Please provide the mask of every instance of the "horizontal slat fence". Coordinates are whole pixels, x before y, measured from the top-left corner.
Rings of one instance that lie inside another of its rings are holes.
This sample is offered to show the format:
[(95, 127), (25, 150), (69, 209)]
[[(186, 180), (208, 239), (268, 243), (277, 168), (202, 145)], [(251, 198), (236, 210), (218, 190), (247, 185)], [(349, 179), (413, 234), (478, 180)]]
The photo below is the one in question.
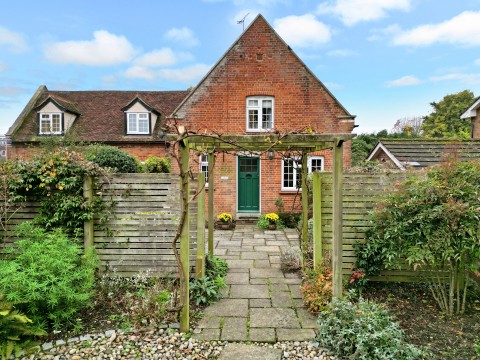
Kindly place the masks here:
[[(167, 275), (175, 276), (176, 268), (176, 263), (172, 245), (180, 220), (180, 180), (177, 174), (113, 174), (103, 181), (101, 196), (108, 200), (113, 200), (115, 204), (112, 215), (106, 223), (102, 223), (96, 218), (94, 224), (94, 242), (100, 261), (100, 266), (102, 271), (114, 269), (117, 274), (124, 276), (129, 276), (142, 271), (148, 271), (152, 274)], [(194, 267), (196, 252), (196, 201), (190, 204), (190, 266)], [(191, 184), (191, 192), (195, 191), (195, 183)], [(180, 248), (179, 240), (176, 249)]]
[(5, 232), (3, 228), (0, 229), (0, 253), (2, 252), (2, 248), (12, 246), (15, 239), (15, 233), (14, 229), (16, 225), (20, 224), (26, 221), (30, 221), (34, 219), (34, 217), (38, 215), (39, 211), (40, 204), (36, 199), (32, 198), (32, 201), (21, 203), (17, 206), (10, 208), (11, 212), (7, 215), (8, 221)]
[[(369, 228), (369, 212), (373, 210), (378, 202), (384, 197), (386, 193), (393, 190), (396, 183), (404, 181), (409, 175), (405, 172), (393, 172), (383, 174), (349, 173), (344, 174), (343, 201), (343, 245), (342, 249), (343, 259), (342, 271), (346, 275), (351, 274), (351, 267), (355, 261), (354, 244), (358, 241), (366, 241), (366, 232)], [(332, 173), (321, 173), (322, 234), (323, 250), (332, 250)], [(419, 281), (426, 272), (414, 271), (406, 266), (402, 270), (382, 271), (377, 277), (370, 277), (374, 281)]]

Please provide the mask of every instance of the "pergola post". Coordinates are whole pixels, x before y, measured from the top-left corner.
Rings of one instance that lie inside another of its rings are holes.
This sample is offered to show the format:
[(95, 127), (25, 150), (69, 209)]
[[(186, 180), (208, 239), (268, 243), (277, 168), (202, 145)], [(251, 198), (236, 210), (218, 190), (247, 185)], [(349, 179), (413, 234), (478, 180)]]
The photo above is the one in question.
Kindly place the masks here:
[(205, 175), (202, 171), (198, 176), (198, 186), (199, 192), (197, 198), (197, 243), (196, 266), (196, 279), (203, 277), (205, 274), (205, 210)]
[(321, 172), (314, 172), (313, 175), (313, 241), (313, 264), (315, 270), (319, 270), (323, 259), (322, 236), (322, 219), (321, 178)]
[(215, 155), (213, 151), (208, 153), (208, 254), (212, 256), (214, 252), (214, 212), (213, 214), (214, 208), (214, 179), (215, 159)]
[(185, 178), (181, 178), (182, 183), (181, 200), (181, 209), (186, 212), (185, 220), (181, 229), (180, 242), (180, 259), (183, 270), (183, 275), (180, 279), (186, 283), (180, 284), (181, 296), (184, 301), (183, 307), (180, 313), (180, 332), (189, 332), (189, 280), (190, 276), (189, 251), (190, 225), (190, 212), (188, 199), (190, 190), (188, 173), (189, 167), (189, 147), (188, 140), (185, 139), (180, 142), (179, 150), (181, 161), (181, 170), (184, 175), (185, 173)]
[(302, 240), (301, 244), (302, 252), (302, 257), (306, 254), (308, 250), (308, 241), (309, 243), (308, 234), (308, 188), (307, 181), (308, 171), (307, 156), (306, 152), (302, 152), (302, 181), (301, 185), (302, 193), (301, 201), (302, 205)]
[(332, 240), (333, 250), (332, 260), (333, 282), (333, 299), (341, 299), (343, 294), (342, 293), (342, 254), (343, 232), (343, 151), (343, 140), (335, 140), (333, 150), (333, 209), (333, 227), (333, 236)]

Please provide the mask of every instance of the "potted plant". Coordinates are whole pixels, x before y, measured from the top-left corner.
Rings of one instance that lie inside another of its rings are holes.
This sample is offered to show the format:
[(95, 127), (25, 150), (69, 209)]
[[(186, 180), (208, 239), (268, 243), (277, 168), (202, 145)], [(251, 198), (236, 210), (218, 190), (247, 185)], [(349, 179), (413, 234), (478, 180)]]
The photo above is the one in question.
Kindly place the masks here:
[(235, 227), (233, 216), (229, 213), (224, 212), (220, 214), (217, 217), (218, 224), (220, 228), (225, 230), (232, 229)]
[(277, 226), (277, 224), (279, 220), (279, 216), (275, 213), (269, 213), (265, 215), (265, 219), (268, 220), (269, 223), (268, 228), (270, 230), (275, 230)]

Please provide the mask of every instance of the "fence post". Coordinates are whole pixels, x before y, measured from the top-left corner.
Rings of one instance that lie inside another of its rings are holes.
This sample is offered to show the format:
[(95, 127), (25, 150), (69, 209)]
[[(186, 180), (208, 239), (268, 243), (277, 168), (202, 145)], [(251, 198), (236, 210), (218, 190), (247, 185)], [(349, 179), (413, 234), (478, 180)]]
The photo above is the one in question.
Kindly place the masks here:
[(302, 206), (302, 239), (301, 243), (302, 257), (302, 261), (304, 256), (308, 250), (308, 244), (309, 240), (308, 235), (308, 189), (307, 182), (308, 172), (307, 155), (304, 151), (302, 154), (302, 166), (301, 170), (302, 178), (301, 186), (302, 192), (301, 200)]
[(333, 151), (334, 162), (333, 171), (333, 224), (332, 228), (333, 232), (332, 237), (333, 252), (332, 257), (333, 283), (333, 299), (342, 299), (342, 256), (343, 234), (343, 140), (336, 140), (334, 144)]
[(321, 172), (314, 172), (313, 175), (313, 225), (313, 255), (314, 269), (318, 271), (322, 262), (323, 255), (322, 242), (322, 224), (321, 183)]
[[(94, 228), (93, 224), (94, 220), (92, 219), (84, 221), (84, 251), (86, 252), (89, 248), (94, 246)], [(92, 203), (93, 199), (93, 181), (91, 176), (84, 176), (83, 192), (83, 196), (88, 206)]]
[(208, 154), (208, 254), (212, 256), (214, 252), (214, 216), (213, 212), (214, 206), (214, 177), (215, 159), (215, 155), (213, 151)]
[(183, 308), (180, 313), (180, 332), (189, 332), (189, 283), (190, 275), (189, 250), (190, 228), (190, 213), (188, 201), (190, 195), (188, 169), (189, 171), (189, 149), (188, 140), (184, 139), (180, 144), (179, 149), (181, 159), (182, 173), (186, 174), (185, 184), (183, 183), (184, 179), (181, 179), (181, 195), (185, 190), (185, 195), (187, 198), (187, 202), (183, 201), (183, 194), (182, 196), (181, 207), (182, 211), (186, 209), (186, 214), (180, 237), (180, 259), (183, 269), (183, 280), (186, 284), (180, 284), (181, 291), (181, 295), (184, 300)]
[(201, 171), (198, 176), (198, 185), (199, 193), (197, 197), (197, 243), (196, 266), (196, 279), (204, 277), (205, 273), (205, 207), (205, 174)]

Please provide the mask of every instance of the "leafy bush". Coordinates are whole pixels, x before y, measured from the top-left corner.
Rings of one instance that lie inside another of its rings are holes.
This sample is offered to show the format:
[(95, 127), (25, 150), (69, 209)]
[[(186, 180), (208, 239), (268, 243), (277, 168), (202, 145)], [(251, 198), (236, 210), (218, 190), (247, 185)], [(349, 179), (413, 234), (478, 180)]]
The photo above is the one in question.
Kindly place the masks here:
[(225, 260), (215, 256), (209, 255), (207, 255), (205, 268), (206, 276), (212, 278), (216, 278), (217, 276), (224, 277), (227, 275), (228, 271), (228, 266), (226, 261)]
[(149, 156), (146, 160), (144, 164), (145, 171), (148, 173), (170, 173), (171, 169), (171, 165), (170, 160), (169, 158), (165, 158), (153, 156)]
[(26, 351), (31, 348), (38, 345), (36, 342), (32, 341), (32, 337), (46, 335), (47, 333), (39, 327), (34, 326), (29, 318), (20, 312), (14, 309), (12, 304), (6, 301), (4, 295), (0, 294), (0, 355), (2, 360), (8, 359), (12, 352), (19, 354), (22, 350)]
[(286, 228), (296, 228), (298, 224), (301, 215), (297, 213), (283, 212), (282, 212), (278, 214), (281, 222), (285, 225)]
[(221, 290), (226, 286), (225, 281), (223, 277), (218, 276), (212, 279), (208, 277), (197, 279), (190, 281), (190, 296), (197, 306), (202, 305), (208, 305), (220, 299), (221, 295)]
[(98, 177), (104, 173), (99, 166), (86, 160), (82, 154), (67, 148), (62, 148), (52, 152), (40, 154), (27, 161), (19, 160), (11, 163), (21, 180), (17, 183), (13, 182), (9, 189), (11, 197), (30, 195), (40, 202), (39, 215), (35, 217), (35, 223), (48, 229), (60, 227), (69, 235), (81, 237), (83, 233), (84, 221), (90, 219), (96, 214), (104, 213), (109, 215), (107, 203), (97, 196), (91, 204), (86, 204), (83, 195), (84, 176)]
[(79, 310), (90, 304), (90, 299), (93, 294), (94, 274), (96, 266), (96, 258), (93, 253), (93, 249), (84, 256), (80, 256), (82, 249), (57, 229), (52, 232), (47, 232), (40, 228), (35, 227), (30, 223), (26, 222), (18, 226), (18, 240), (15, 247), (7, 248), (7, 258), (0, 260), (0, 293), (4, 293), (8, 301), (15, 304), (37, 324), (45, 322), (51, 323), (57, 330), (61, 325), (72, 323), (75, 315)]
[(319, 331), (316, 339), (322, 347), (328, 348), (337, 356), (353, 359), (366, 360), (379, 359), (377, 360), (393, 359), (397, 360), (418, 359), (422, 358), (422, 351), (409, 344), (403, 342), (404, 334), (397, 323), (392, 320), (387, 311), (377, 304), (361, 300), (356, 304), (346, 301), (337, 300), (332, 303), (332, 308), (321, 312), (318, 317)]
[(257, 227), (261, 229), (268, 229), (270, 224), (276, 224), (277, 229), (281, 229), (285, 227), (283, 223), (279, 218), (277, 214), (273, 213), (269, 213), (271, 214), (262, 215), (260, 216), (258, 221), (257, 222)]
[(191, 300), (195, 302), (196, 305), (208, 305), (220, 299), (221, 295), (221, 290), (226, 286), (224, 277), (225, 277), (228, 271), (228, 266), (225, 260), (217, 257), (208, 255), (206, 259), (206, 275), (202, 278), (190, 281), (190, 294)]
[[(479, 242), (480, 224), (479, 220), (480, 198), (480, 162), (460, 162), (452, 160), (430, 170), (425, 176), (412, 177), (403, 183), (398, 185), (398, 189), (387, 196), (385, 201), (379, 204), (371, 219), (372, 228), (367, 234), (368, 242), (356, 246), (357, 261), (356, 268), (371, 276), (383, 268), (392, 269), (400, 268), (405, 260), (416, 269), (426, 268), (431, 271), (428, 278), (432, 294), (442, 311), (449, 315), (464, 312), (470, 273), (476, 271), (480, 260), (480, 246)], [(449, 280), (447, 286), (441, 274), (446, 274)], [(465, 281), (461, 281), (462, 274), (466, 274)]]
[(323, 269), (322, 271), (308, 270), (305, 273), (301, 287), (303, 302), (306, 307), (310, 312), (317, 313), (324, 310), (328, 307), (332, 297), (332, 273), (331, 269)]
[(124, 151), (112, 146), (100, 145), (102, 146), (91, 146), (87, 151), (87, 158), (100, 166), (104, 168), (109, 168), (116, 172), (123, 173), (137, 173), (137, 163), (135, 157)]

